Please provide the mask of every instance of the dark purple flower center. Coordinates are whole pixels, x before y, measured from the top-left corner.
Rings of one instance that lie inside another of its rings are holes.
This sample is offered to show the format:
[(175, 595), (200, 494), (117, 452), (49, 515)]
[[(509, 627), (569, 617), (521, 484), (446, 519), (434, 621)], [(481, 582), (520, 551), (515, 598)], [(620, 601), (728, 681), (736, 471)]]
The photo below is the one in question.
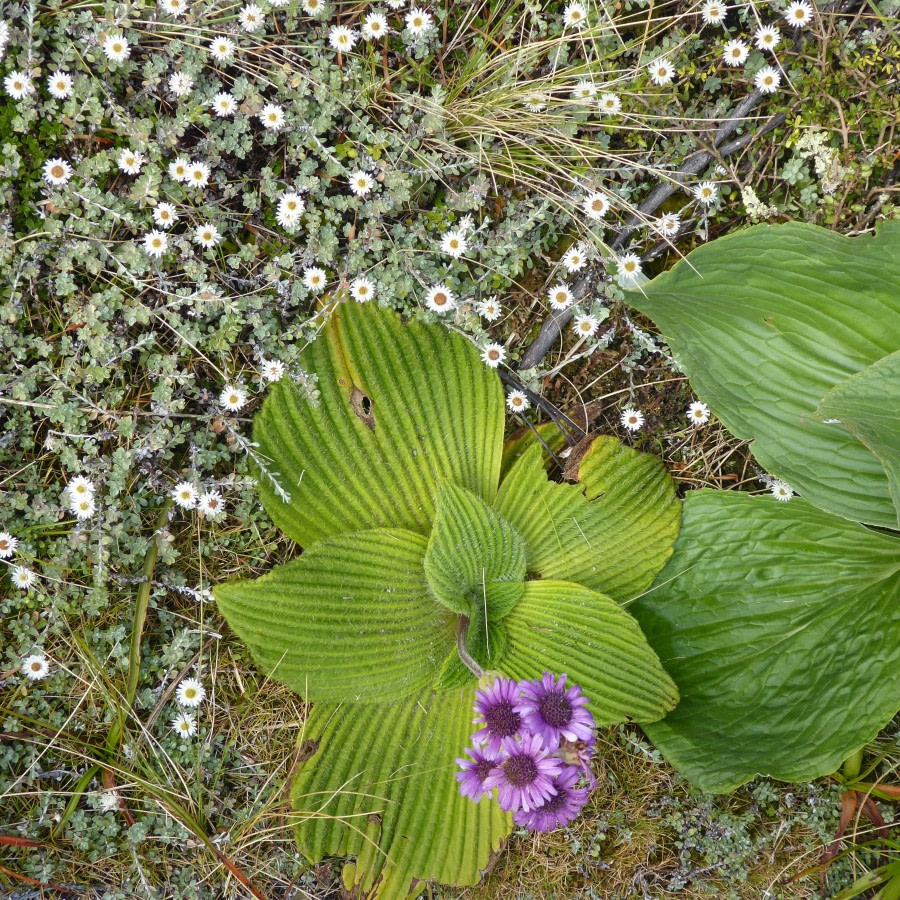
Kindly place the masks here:
[(508, 758), (503, 764), (504, 772), (508, 781), (512, 786), (520, 788), (531, 785), (536, 779), (539, 774), (537, 764), (531, 756), (525, 755), (515, 755)]
[(544, 801), (540, 808), (540, 812), (552, 813), (556, 812), (565, 807), (569, 799), (568, 792), (563, 788), (557, 786), (557, 794), (550, 797)]
[(507, 701), (502, 701), (490, 706), (483, 714), (484, 721), (491, 733), (501, 738), (513, 736), (519, 731), (521, 724), (521, 716), (516, 712), (512, 703)]
[(483, 759), (476, 762), (474, 766), (471, 770), (479, 780), (483, 782), (490, 774), (493, 770), (496, 764), (487, 759)]
[(555, 728), (562, 728), (570, 723), (573, 710), (570, 702), (562, 691), (554, 691), (546, 694), (540, 699), (538, 707), (541, 716), (547, 724)]

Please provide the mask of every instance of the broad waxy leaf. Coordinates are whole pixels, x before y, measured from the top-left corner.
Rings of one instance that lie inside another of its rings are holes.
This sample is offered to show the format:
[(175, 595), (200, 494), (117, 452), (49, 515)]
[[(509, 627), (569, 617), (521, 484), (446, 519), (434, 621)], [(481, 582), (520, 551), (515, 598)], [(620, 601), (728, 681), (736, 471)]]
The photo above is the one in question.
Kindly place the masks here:
[(286, 378), (275, 384), (254, 423), (254, 437), (273, 477), (291, 497), (286, 504), (265, 472), (258, 477), (261, 500), (277, 526), (303, 547), (338, 533), (381, 527), (400, 527), (427, 535), (430, 531), (438, 485), (447, 481), (492, 501), (499, 481), (504, 423), (504, 400), (500, 381), (482, 362), (474, 345), (446, 329), (415, 322), (403, 323), (395, 313), (354, 303), (342, 303), (332, 312), (322, 334), (300, 355), (301, 366), (317, 376), (321, 400), (313, 407)]
[(292, 793), (296, 813), (305, 818), (298, 827), (298, 843), (312, 863), (329, 856), (359, 856), (351, 874), (369, 898), (406, 898), (411, 881), (436, 879), (450, 884), (476, 884), (489, 859), (511, 829), (511, 817), (487, 799), (476, 805), (459, 793), (454, 759), (469, 742), (473, 727), (474, 682), (454, 691), (417, 693), (393, 704), (315, 706), (304, 730), (303, 740), (317, 742), (320, 747), (295, 778)]
[(875, 235), (849, 238), (818, 227), (798, 223), (754, 226), (701, 246), (674, 267), (626, 296), (629, 303), (652, 318), (665, 336), (699, 396), (737, 437), (754, 440), (753, 451), (760, 463), (820, 508), (855, 521), (896, 528), (898, 515), (890, 497), (888, 479), (880, 459), (849, 430), (816, 421), (816, 411), (827, 391), (900, 348), (900, 222), (883, 222)]
[(454, 616), (430, 597), (421, 565), (427, 544), (422, 535), (399, 529), (379, 529), (337, 536), (308, 550), (297, 559), (253, 581), (229, 582), (214, 589), (217, 603), (233, 629), (249, 647), (260, 667), (310, 700), (390, 700), (430, 685), (456, 642)]
[(822, 400), (817, 411), (817, 417), (828, 423), (835, 418), (852, 432), (879, 458), (887, 475), (890, 493), (897, 513), (896, 527), (900, 527), (900, 349), (834, 387)]
[(646, 726), (647, 734), (673, 764), (700, 788), (728, 792), (760, 773), (784, 780), (808, 780), (830, 773), (893, 718), (900, 702), (900, 541), (826, 513), (797, 498), (783, 505), (769, 497), (706, 490), (688, 493), (680, 536), (673, 556), (654, 589), (630, 607), (681, 693), (679, 706), (663, 720)]

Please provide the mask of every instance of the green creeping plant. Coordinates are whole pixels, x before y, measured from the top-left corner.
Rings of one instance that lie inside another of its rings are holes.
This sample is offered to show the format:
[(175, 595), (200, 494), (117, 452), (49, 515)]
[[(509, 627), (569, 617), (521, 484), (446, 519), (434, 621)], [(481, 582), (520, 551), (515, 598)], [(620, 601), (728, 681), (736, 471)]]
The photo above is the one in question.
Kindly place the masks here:
[(322, 401), (312, 406), (287, 379), (276, 384), (254, 422), (254, 438), (268, 464), (258, 477), (261, 500), (279, 528), (305, 550), (299, 558), (255, 580), (221, 584), (213, 591), (220, 609), (262, 669), (315, 703), (302, 732), (305, 759), (291, 786), (299, 847), (312, 863), (326, 856), (355, 857), (344, 869), (345, 884), (369, 897), (406, 897), (418, 881), (474, 884), (511, 829), (511, 819), (493, 800), (476, 805), (458, 793), (455, 759), (470, 740), (477, 671), (499, 672), (516, 679), (540, 677), (545, 670), (564, 672), (584, 689), (597, 723), (656, 721), (675, 706), (679, 693), (624, 604), (645, 592), (670, 555), (679, 529), (680, 503), (660, 461), (601, 436), (585, 444), (574, 484), (549, 481), (538, 443), (513, 445), (504, 459), (504, 397), (499, 377), (482, 363), (474, 345), (439, 325), (403, 321), (394, 313), (373, 305), (337, 304), (320, 336), (300, 357), (305, 370), (316, 373)]

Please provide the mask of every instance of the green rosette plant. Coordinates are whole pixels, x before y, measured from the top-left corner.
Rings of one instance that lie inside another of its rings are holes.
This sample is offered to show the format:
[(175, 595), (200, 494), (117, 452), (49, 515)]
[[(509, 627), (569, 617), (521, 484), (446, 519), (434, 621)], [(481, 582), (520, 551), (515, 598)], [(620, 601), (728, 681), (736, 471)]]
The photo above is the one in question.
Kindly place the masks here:
[(474, 884), (511, 828), (511, 819), (494, 801), (473, 804), (458, 791), (455, 759), (470, 740), (477, 673), (490, 670), (519, 680), (558, 670), (583, 687), (597, 723), (658, 720), (677, 703), (677, 689), (623, 604), (645, 592), (672, 552), (681, 512), (674, 488), (660, 461), (603, 436), (584, 443), (567, 469), (573, 484), (550, 481), (539, 444), (515, 445), (504, 460), (504, 397), (499, 379), (470, 342), (438, 325), (410, 322), (374, 305), (338, 304), (301, 361), (317, 378), (321, 401), (314, 405), (286, 381), (276, 384), (254, 423), (254, 438), (266, 463), (259, 473), (259, 496), (277, 526), (305, 550), (297, 559), (255, 580), (222, 584), (213, 591), (220, 609), (262, 669), (315, 703), (301, 734), (303, 761), (291, 785), (299, 847), (312, 863), (326, 856), (357, 857), (344, 868), (345, 885), (372, 897), (406, 897), (416, 881)]

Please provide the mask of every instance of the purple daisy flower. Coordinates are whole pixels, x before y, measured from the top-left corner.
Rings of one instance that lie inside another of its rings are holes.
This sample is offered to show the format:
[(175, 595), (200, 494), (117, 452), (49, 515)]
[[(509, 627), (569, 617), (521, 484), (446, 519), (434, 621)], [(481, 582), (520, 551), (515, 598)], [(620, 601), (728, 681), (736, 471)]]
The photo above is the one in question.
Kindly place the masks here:
[(514, 820), (517, 825), (539, 832), (548, 832), (568, 824), (574, 820), (588, 800), (588, 788), (578, 786), (580, 770), (573, 766), (566, 766), (553, 782), (555, 793), (538, 808), (531, 810), (520, 810), (515, 813)]
[(562, 763), (558, 758), (549, 756), (543, 748), (540, 736), (530, 735), (519, 741), (509, 737), (502, 739), (502, 749), (507, 756), (494, 770), (484, 782), (484, 788), (498, 787), (498, 802), (502, 809), (510, 811), (535, 809), (556, 793), (552, 780), (562, 771)]
[(522, 698), (516, 708), (521, 715), (525, 727), (533, 733), (541, 736), (548, 751), (558, 748), (562, 739), (572, 742), (592, 741), (595, 725), (592, 715), (586, 708), (588, 701), (579, 686), (565, 687), (567, 675), (563, 673), (557, 681), (552, 673), (547, 672), (540, 681), (526, 681), (521, 684)]
[(457, 758), (456, 760), (462, 771), (456, 773), (456, 777), (460, 784), (459, 790), (462, 795), (469, 797), (475, 802), (479, 802), (483, 795), (491, 795), (492, 789), (486, 788), (484, 783), (503, 757), (487, 748), (475, 748), (466, 748), (465, 753), (469, 755), (472, 759)]
[(484, 726), (473, 735), (473, 741), (486, 746), (492, 753), (497, 754), (504, 739), (519, 735), (523, 720), (517, 709), (519, 702), (519, 685), (511, 679), (498, 678), (484, 690), (475, 691), (475, 710), (477, 716), (474, 722)]

